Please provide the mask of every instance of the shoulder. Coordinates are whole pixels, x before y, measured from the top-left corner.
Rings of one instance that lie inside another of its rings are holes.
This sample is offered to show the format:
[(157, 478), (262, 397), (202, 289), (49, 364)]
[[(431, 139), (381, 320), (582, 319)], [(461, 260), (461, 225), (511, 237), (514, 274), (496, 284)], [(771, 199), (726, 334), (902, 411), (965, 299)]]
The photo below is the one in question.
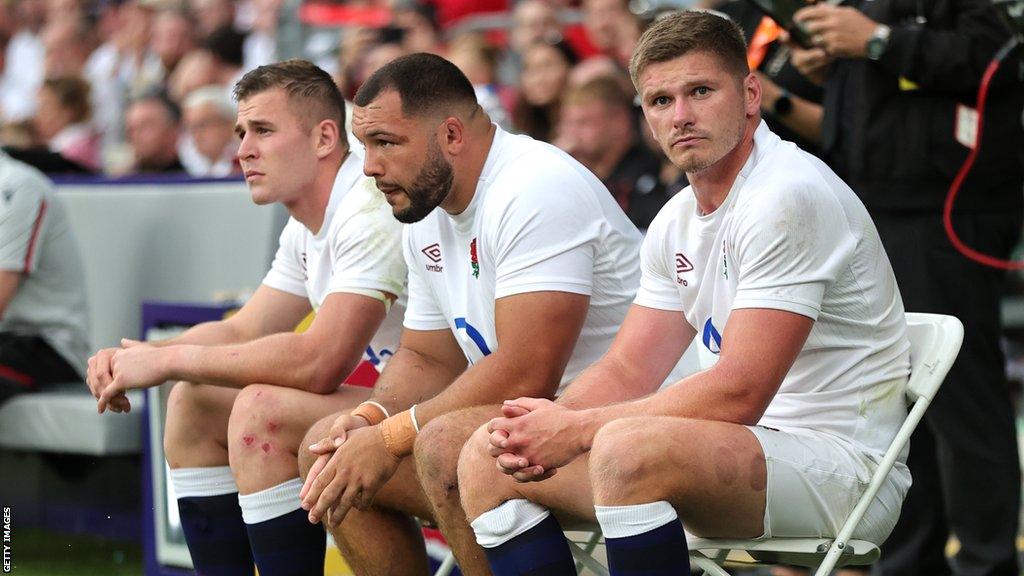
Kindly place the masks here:
[(516, 141), (506, 143), (495, 165), (486, 182), (488, 193), (485, 204), (488, 211), (519, 207), (530, 209), (538, 208), (582, 211), (596, 204), (592, 201), (600, 195), (608, 196), (607, 188), (591, 173), (570, 155), (552, 145), (524, 137), (505, 136)]
[(745, 182), (736, 209), (738, 214), (764, 219), (766, 215), (797, 211), (807, 215), (838, 207), (837, 194), (841, 185), (839, 179), (818, 159), (789, 142), (781, 141), (769, 154), (762, 158)]

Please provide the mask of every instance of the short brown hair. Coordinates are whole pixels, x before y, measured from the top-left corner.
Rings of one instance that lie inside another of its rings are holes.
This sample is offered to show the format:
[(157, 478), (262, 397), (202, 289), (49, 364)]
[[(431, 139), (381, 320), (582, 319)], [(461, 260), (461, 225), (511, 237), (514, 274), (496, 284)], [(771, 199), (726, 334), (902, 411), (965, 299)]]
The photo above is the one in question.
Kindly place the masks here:
[(625, 90), (623, 85), (617, 77), (603, 76), (591, 80), (581, 85), (576, 86), (570, 85), (566, 90), (562, 98), (562, 106), (595, 102), (600, 102), (611, 108), (632, 110), (634, 97), (632, 93)]
[(739, 26), (727, 18), (706, 11), (684, 10), (668, 14), (656, 20), (641, 36), (630, 62), (630, 77), (639, 91), (639, 76), (649, 64), (669, 61), (694, 51), (708, 52), (718, 57), (725, 66), (739, 77), (746, 77), (749, 73), (746, 57), (746, 45), (742, 31)]
[(90, 93), (90, 83), (78, 76), (59, 76), (47, 78), (43, 81), (42, 88), (48, 90), (57, 100), (60, 106), (71, 113), (71, 122), (75, 124), (88, 121), (92, 113), (92, 107)]
[(416, 53), (395, 59), (375, 72), (364, 82), (355, 95), (354, 104), (361, 107), (367, 106), (383, 92), (393, 90), (398, 94), (401, 104), (401, 111), (404, 116), (423, 118), (438, 115), (447, 115), (457, 108), (468, 109), (475, 113), (478, 107), (476, 95), (473, 86), (462, 72), (451, 62), (437, 55), (425, 53)]
[(348, 142), (344, 132), (345, 120), (345, 105), (344, 100), (336, 84), (329, 74), (309, 61), (301, 59), (291, 59), (286, 61), (260, 66), (247, 73), (238, 81), (233, 90), (234, 98), (239, 102), (259, 93), (276, 88), (283, 88), (288, 96), (293, 112), (309, 121), (309, 128), (323, 120), (332, 120), (336, 122), (342, 139)]

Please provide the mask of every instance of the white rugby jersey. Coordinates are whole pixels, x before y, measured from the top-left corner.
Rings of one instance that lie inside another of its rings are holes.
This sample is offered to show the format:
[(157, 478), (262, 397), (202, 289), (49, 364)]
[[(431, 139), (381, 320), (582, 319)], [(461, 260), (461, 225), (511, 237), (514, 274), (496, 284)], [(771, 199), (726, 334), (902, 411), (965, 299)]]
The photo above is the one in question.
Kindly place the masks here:
[(816, 320), (808, 339), (759, 423), (772, 428), (806, 428), (831, 433), (873, 453), (885, 452), (906, 415), (903, 393), (909, 369), (909, 345), (901, 297), (890, 265), (870, 216), (852, 190), (818, 159), (772, 133), (763, 121), (755, 133), (753, 150), (722, 205), (711, 214), (701, 215), (690, 186), (670, 200), (651, 224), (641, 252), (642, 281), (635, 303), (648, 307), (682, 312), (696, 330), (703, 359), (718, 360), (722, 334), (732, 310), (745, 308), (771, 308), (800, 314)]
[(537, 291), (558, 291), (590, 295), (590, 309), (558, 390), (603, 355), (609, 347), (636, 292), (639, 277), (638, 252), (642, 237), (600, 181), (574, 159), (551, 145), (523, 136), (511, 135), (498, 127), (473, 199), (464, 212), (453, 216), (438, 207), (422, 221), (406, 226), (403, 244), (409, 272), (409, 303), (404, 326), (418, 330), (451, 329), (469, 362), (477, 362), (500, 347), (495, 330), (495, 300), (508, 296)]
[(354, 149), (342, 165), (336, 177), (322, 226), (318, 233), (314, 234), (294, 218), (290, 218), (280, 237), (280, 244), (270, 270), (262, 282), (268, 286), (307, 298), (316, 311), (330, 294), (341, 292), (371, 295), (378, 290), (398, 296), (363, 357), (380, 369), (397, 348), (400, 336), (405, 302), (406, 269), (400, 246), (402, 225), (392, 216), (391, 208), (372, 180), (362, 174), (363, 157)]

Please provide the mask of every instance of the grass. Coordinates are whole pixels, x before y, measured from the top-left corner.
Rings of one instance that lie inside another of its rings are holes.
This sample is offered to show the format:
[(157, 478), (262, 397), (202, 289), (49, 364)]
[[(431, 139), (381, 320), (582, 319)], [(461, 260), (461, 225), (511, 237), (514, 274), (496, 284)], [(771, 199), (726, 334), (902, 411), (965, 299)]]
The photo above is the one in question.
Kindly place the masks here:
[(141, 544), (134, 542), (117, 541), (91, 536), (74, 535), (59, 535), (52, 532), (28, 529), (14, 531), (12, 546), (13, 574), (20, 576), (137, 576), (143, 574)]

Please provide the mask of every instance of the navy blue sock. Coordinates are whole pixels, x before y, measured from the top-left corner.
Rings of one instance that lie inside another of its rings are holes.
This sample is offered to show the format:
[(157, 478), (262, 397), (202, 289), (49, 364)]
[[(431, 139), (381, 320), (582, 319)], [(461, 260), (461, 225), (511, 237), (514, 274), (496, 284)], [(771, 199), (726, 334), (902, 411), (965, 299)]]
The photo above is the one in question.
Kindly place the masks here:
[(494, 576), (575, 576), (576, 571), (572, 556), (562, 529), (554, 516), (549, 515), (537, 525), (523, 533), (496, 547), (484, 549)]
[(321, 525), (310, 524), (307, 511), (299, 509), (281, 516), (254, 524), (246, 524), (256, 564), (261, 576), (323, 576), (326, 548), (326, 534)]
[(687, 544), (683, 527), (677, 519), (673, 520), (655, 529), (631, 537), (606, 538), (606, 548), (610, 573), (614, 576), (690, 576)]
[(254, 576), (254, 566), (247, 533), (238, 503), (238, 493), (231, 493), (222, 495), (205, 497), (186, 497), (178, 499), (178, 508), (184, 534), (198, 576)]

